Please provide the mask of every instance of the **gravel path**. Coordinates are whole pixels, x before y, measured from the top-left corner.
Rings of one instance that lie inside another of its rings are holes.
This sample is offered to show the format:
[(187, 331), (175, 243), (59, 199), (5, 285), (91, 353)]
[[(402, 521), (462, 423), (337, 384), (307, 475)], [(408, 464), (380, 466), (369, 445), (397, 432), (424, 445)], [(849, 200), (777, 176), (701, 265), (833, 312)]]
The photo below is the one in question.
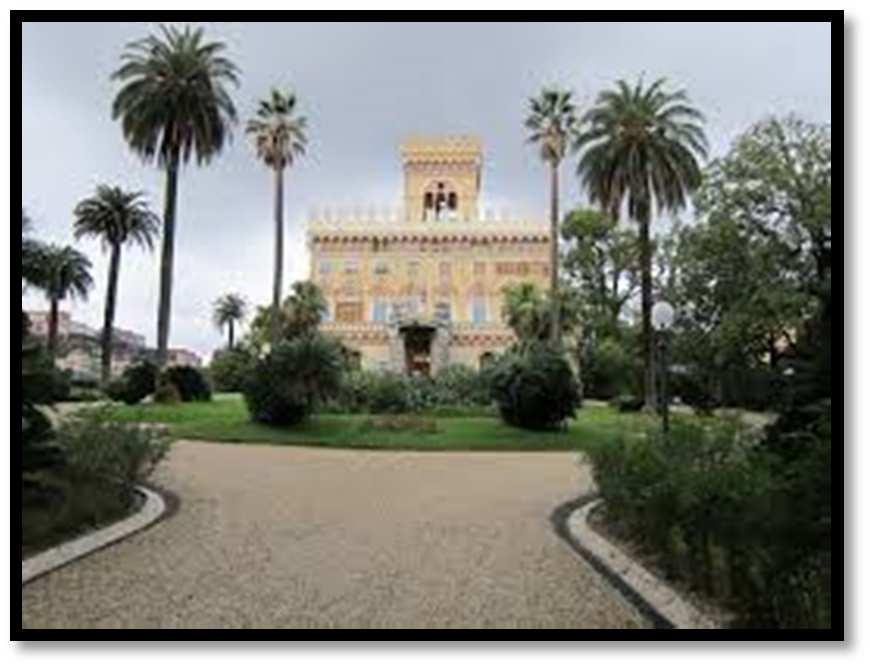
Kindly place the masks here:
[(645, 627), (646, 621), (553, 533), (548, 517), (557, 505), (589, 489), (590, 478), (569, 453), (438, 453), (382, 452), (178, 442), (156, 481), (181, 497), (178, 513), (143, 532), (30, 583), (22, 590), (24, 627), (376, 627)]

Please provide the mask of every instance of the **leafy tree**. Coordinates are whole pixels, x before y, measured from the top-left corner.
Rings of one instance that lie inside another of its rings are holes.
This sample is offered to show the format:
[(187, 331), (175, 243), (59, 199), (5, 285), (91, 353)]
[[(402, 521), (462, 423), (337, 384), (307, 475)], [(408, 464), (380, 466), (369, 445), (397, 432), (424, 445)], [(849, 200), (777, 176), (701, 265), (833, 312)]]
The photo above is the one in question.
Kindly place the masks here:
[(583, 117), (586, 127), (574, 144), (582, 153), (578, 166), (578, 172), (590, 199), (617, 220), (625, 202), (629, 218), (638, 224), (641, 284), (642, 329), (645, 355), (645, 401), (648, 408), (657, 406), (654, 372), (655, 356), (651, 319), (653, 298), (651, 224), (654, 216), (666, 212), (676, 212), (685, 206), (688, 194), (700, 185), (701, 173), (698, 161), (706, 156), (707, 142), (701, 124), (704, 116), (689, 103), (686, 91), (666, 91), (664, 78), (645, 87), (641, 78), (634, 87), (620, 79), (614, 89), (602, 92), (593, 107)]
[(166, 364), (170, 325), (178, 175), (180, 166), (195, 156), (197, 164), (205, 164), (218, 155), (228, 141), (230, 128), (236, 119), (236, 110), (226, 88), (227, 84), (238, 85), (238, 67), (223, 55), (226, 46), (220, 42), (205, 41), (202, 28), (180, 30), (174, 27), (161, 26), (159, 33), (128, 43), (122, 56), (122, 66), (111, 76), (122, 84), (113, 102), (112, 117), (121, 121), (124, 138), (133, 150), (148, 162), (155, 161), (166, 173), (157, 340), (157, 364), (162, 367)]
[[(556, 295), (559, 290), (558, 272), (559, 268), (559, 167), (569, 149), (578, 129), (578, 121), (571, 91), (552, 88), (545, 88), (535, 97), (529, 99), (529, 112), (525, 122), (525, 127), (529, 132), (528, 141), (539, 146), (542, 160), (549, 166), (551, 183), (550, 196), (550, 295)], [(550, 333), (551, 341), (558, 342), (561, 336), (559, 302), (554, 298), (550, 303), (550, 314), (551, 322)]]
[(281, 338), (280, 322), (278, 315), (281, 308), (281, 292), (283, 264), (283, 173), (285, 168), (292, 166), (297, 158), (304, 154), (307, 141), (305, 132), (306, 118), (295, 115), (296, 97), (291, 91), (285, 94), (274, 88), (269, 99), (261, 100), (255, 117), (248, 121), (246, 132), (254, 139), (257, 155), (273, 172), (275, 189), (274, 200), (275, 232), (275, 252), (272, 311), (275, 316), (272, 320), (270, 339), (273, 346)]
[(618, 330), (620, 318), (627, 304), (637, 293), (639, 268), (636, 238), (628, 229), (619, 226), (618, 222), (606, 212), (592, 209), (577, 209), (567, 214), (562, 224), (562, 239), (567, 243), (563, 258), (563, 265), (569, 282), (578, 288), (582, 297), (584, 330), (591, 335), (603, 336), (612, 335)]
[(723, 383), (734, 370), (767, 367), (779, 376), (781, 358), (795, 358), (799, 335), (811, 322), (830, 272), (830, 134), (826, 126), (818, 126), (792, 118), (764, 120), (739, 137), (726, 155), (710, 164), (696, 199), (700, 223), (680, 230), (677, 236), (672, 293), (678, 308), (675, 357), (697, 369), (708, 369), (707, 382), (722, 397)]
[(818, 292), (831, 265), (831, 139), (829, 126), (810, 123), (793, 116), (772, 118), (755, 125), (739, 137), (727, 155), (712, 162), (705, 175), (704, 186), (698, 191), (696, 205), (700, 216), (711, 221), (731, 220), (746, 233), (753, 243), (767, 242), (780, 248), (789, 261), (791, 272), (806, 282), (809, 290)]
[(216, 327), (221, 331), (226, 327), (228, 334), (228, 349), (232, 350), (234, 346), (234, 332), (235, 324), (243, 321), (247, 312), (247, 303), (242, 295), (235, 293), (228, 293), (218, 298), (215, 302), (213, 308), (213, 321)]
[(91, 262), (86, 256), (71, 246), (62, 247), (52, 244), (44, 247), (41, 256), (42, 267), (39, 272), (37, 285), (45, 294), (50, 303), (48, 342), (48, 348), (52, 356), (56, 356), (58, 344), (58, 334), (59, 302), (68, 298), (86, 298), (94, 282), (90, 274)]
[(109, 382), (111, 375), (112, 340), (122, 249), (123, 245), (137, 245), (144, 249), (152, 250), (154, 239), (159, 233), (159, 218), (149, 209), (140, 192), (125, 191), (118, 187), (99, 185), (94, 196), (82, 200), (74, 209), (74, 233), (76, 238), (93, 237), (101, 240), (103, 248), (110, 251), (110, 259), (101, 342), (101, 380), (104, 385)]

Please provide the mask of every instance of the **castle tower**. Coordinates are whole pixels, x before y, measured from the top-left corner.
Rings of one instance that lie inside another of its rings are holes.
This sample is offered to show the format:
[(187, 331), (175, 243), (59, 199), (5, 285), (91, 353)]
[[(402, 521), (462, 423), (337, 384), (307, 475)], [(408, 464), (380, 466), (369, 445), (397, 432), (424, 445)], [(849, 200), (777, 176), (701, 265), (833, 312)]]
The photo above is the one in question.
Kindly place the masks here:
[(407, 220), (411, 222), (446, 220), (470, 221), (478, 218), (478, 202), (481, 185), (482, 145), (478, 138), (471, 136), (456, 136), (428, 137), (416, 136), (408, 139), (400, 146), (404, 172), (404, 200)]

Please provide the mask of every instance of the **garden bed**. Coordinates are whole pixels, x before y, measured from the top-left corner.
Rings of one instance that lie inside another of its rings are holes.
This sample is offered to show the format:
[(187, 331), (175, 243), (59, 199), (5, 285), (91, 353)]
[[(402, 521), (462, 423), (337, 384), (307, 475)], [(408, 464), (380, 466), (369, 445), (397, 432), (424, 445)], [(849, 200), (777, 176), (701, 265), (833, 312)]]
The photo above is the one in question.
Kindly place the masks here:
[(588, 523), (590, 528), (614, 545), (656, 577), (670, 587), (705, 616), (714, 622), (718, 628), (726, 628), (737, 617), (734, 613), (722, 607), (721, 603), (712, 600), (683, 580), (674, 577), (669, 571), (665, 557), (638, 539), (636, 534), (626, 525), (608, 513), (605, 504), (599, 504), (588, 515)]
[(57, 472), (43, 471), (25, 478), (22, 493), (22, 557), (26, 558), (50, 548), (118, 521), (137, 512), (143, 501), (141, 496), (119, 485), (87, 479), (74, 480)]

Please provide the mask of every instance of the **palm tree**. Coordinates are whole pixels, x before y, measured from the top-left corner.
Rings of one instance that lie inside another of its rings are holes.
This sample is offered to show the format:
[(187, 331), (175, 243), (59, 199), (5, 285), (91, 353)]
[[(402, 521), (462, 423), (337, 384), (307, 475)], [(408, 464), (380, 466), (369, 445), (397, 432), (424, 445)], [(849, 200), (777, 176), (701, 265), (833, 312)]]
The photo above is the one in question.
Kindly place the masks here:
[(223, 327), (227, 327), (228, 333), (228, 349), (233, 349), (234, 345), (234, 329), (235, 323), (240, 322), (245, 318), (247, 311), (247, 304), (245, 298), (236, 293), (228, 293), (220, 297), (215, 301), (213, 309), (213, 321), (218, 330), (223, 331)]
[(707, 155), (707, 141), (702, 127), (703, 115), (691, 106), (685, 90), (667, 91), (663, 78), (644, 88), (642, 79), (633, 87), (621, 79), (613, 89), (600, 93), (594, 106), (583, 117), (586, 126), (575, 142), (575, 148), (583, 152), (577, 170), (591, 200), (617, 220), (625, 200), (629, 217), (638, 224), (641, 272), (642, 328), (645, 363), (645, 402), (648, 409), (656, 406), (654, 347), (651, 324), (652, 288), (650, 225), (654, 215), (664, 212), (674, 213), (685, 207), (687, 195), (701, 183), (699, 161)]
[(548, 308), (543, 296), (535, 284), (527, 282), (522, 282), (503, 287), (502, 319), (514, 332), (521, 342), (539, 340), (543, 334), (552, 328), (546, 327), (547, 312)]
[(21, 230), (22, 232), (22, 244), (21, 253), (23, 290), (29, 285), (37, 285), (43, 265), (41, 258), (45, 247), (44, 244), (32, 238), (30, 234), (33, 228), (32, 220), (22, 208)]
[(104, 385), (109, 382), (111, 375), (112, 340), (122, 248), (126, 244), (134, 244), (144, 249), (153, 250), (154, 238), (159, 235), (159, 218), (148, 207), (142, 198), (142, 193), (125, 191), (118, 187), (98, 185), (94, 196), (82, 200), (74, 209), (74, 238), (91, 237), (100, 239), (104, 250), (109, 249), (110, 260), (101, 339), (101, 379)]
[(306, 118), (294, 115), (296, 104), (296, 96), (291, 92), (284, 94), (274, 88), (269, 99), (261, 100), (255, 117), (247, 122), (246, 133), (253, 138), (257, 155), (273, 172), (275, 190), (274, 199), (275, 243), (272, 308), (274, 316), (271, 320), (270, 335), (272, 345), (276, 344), (281, 337), (280, 319), (283, 260), (283, 172), (286, 167), (290, 167), (298, 157), (304, 154), (307, 141), (305, 132)]
[(44, 247), (41, 259), (42, 265), (37, 285), (42, 289), (50, 303), (48, 342), (48, 348), (53, 357), (57, 353), (59, 301), (69, 298), (86, 298), (94, 282), (90, 274), (91, 262), (86, 256), (71, 246), (60, 247), (53, 244)]
[(291, 295), (284, 301), (284, 318), (285, 336), (292, 337), (312, 332), (320, 323), (327, 308), (327, 303), (322, 291), (318, 285), (310, 281), (295, 281), (291, 287)]
[(554, 88), (544, 88), (537, 97), (529, 98), (529, 114), (525, 122), (525, 127), (529, 132), (528, 141), (539, 145), (542, 160), (550, 167), (551, 186), (550, 195), (550, 268), (551, 318), (550, 337), (553, 342), (560, 342), (561, 334), (558, 299), (559, 235), (559, 166), (564, 158), (578, 127), (576, 108), (572, 101), (572, 92)]
[(229, 139), (231, 126), (236, 120), (236, 110), (225, 86), (230, 83), (238, 85), (238, 67), (221, 55), (225, 48), (224, 43), (204, 41), (201, 27), (195, 30), (161, 26), (161, 33), (128, 43), (122, 56), (122, 65), (111, 77), (123, 83), (112, 105), (112, 119), (120, 119), (124, 136), (130, 147), (146, 161), (155, 161), (166, 173), (157, 336), (157, 360), (160, 367), (166, 363), (170, 324), (178, 171), (194, 154), (198, 165), (207, 163), (220, 152)]

